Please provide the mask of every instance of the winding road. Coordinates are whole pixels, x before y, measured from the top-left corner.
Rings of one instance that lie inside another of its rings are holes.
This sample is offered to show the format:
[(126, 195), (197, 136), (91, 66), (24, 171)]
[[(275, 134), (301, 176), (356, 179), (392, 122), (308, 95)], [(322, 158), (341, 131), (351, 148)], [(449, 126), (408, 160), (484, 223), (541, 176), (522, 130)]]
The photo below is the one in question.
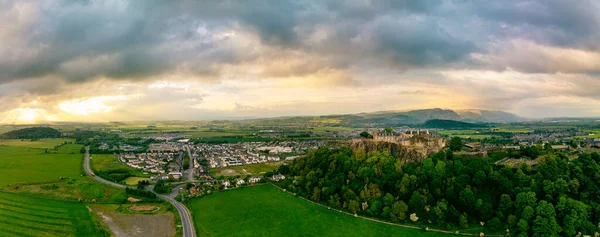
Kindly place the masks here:
[[(174, 199), (177, 193), (175, 191), (179, 189), (181, 185), (176, 187), (174, 191), (170, 195), (164, 195), (156, 193), (157, 196), (162, 199), (165, 200), (175, 206), (179, 213), (182, 224), (183, 230), (183, 237), (196, 237), (195, 226), (194, 228), (193, 219), (189, 210), (183, 204), (179, 202)], [(90, 167), (90, 163), (89, 146), (85, 146), (86, 151), (84, 157), (84, 169), (86, 173), (99, 182), (115, 187), (120, 188), (126, 188), (126, 186), (105, 180), (99, 177), (94, 175)]]

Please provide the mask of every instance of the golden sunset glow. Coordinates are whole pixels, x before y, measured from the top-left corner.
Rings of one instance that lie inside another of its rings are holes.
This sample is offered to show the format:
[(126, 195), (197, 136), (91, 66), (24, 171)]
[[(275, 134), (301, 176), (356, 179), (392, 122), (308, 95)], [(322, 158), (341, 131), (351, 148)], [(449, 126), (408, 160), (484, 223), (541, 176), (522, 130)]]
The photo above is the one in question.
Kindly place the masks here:
[[(0, 14), (0, 20), (11, 23), (0, 29), (0, 115), (2, 123), (38, 123), (53, 119), (59, 121), (103, 121), (141, 119), (165, 119), (202, 120), (355, 113), (373, 111), (429, 108), (501, 110), (532, 118), (560, 116), (599, 116), (600, 98), (600, 30), (596, 27), (600, 21), (600, 4), (596, 1), (586, 2), (585, 9), (562, 1), (534, 1), (493, 4), (477, 1), (461, 4), (448, 1), (393, 4), (387, 1), (332, 1), (285, 1), (226, 4), (207, 2), (199, 5), (189, 0), (150, 11), (146, 2), (124, 2), (110, 0), (68, 4), (57, 2), (8, 1)], [(238, 10), (252, 7), (247, 16)]]

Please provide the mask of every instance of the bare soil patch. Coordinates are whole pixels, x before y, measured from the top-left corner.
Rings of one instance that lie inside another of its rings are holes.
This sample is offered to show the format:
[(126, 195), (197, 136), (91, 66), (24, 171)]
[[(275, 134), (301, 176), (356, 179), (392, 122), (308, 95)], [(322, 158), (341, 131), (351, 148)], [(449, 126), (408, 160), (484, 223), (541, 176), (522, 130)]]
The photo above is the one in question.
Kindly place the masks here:
[(134, 212), (151, 212), (159, 210), (159, 207), (150, 205), (138, 205), (130, 207), (129, 206), (128, 210)]
[[(104, 224), (109, 227), (115, 237), (156, 237), (175, 236), (176, 232), (174, 221), (174, 217), (172, 213), (152, 214), (154, 215), (142, 214), (123, 214), (99, 209), (94, 212), (100, 216)], [(150, 205), (145, 205), (146, 207), (150, 207)]]
[(220, 172), (222, 176), (223, 175), (228, 176), (236, 175), (238, 174), (235, 170), (231, 169), (225, 169)]

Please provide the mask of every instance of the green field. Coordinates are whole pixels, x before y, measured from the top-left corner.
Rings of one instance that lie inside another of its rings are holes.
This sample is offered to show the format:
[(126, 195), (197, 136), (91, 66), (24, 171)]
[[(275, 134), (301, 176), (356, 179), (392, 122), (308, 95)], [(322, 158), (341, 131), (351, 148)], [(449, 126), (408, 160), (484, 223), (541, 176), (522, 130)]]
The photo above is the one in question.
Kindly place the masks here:
[(236, 166), (232, 166), (221, 168), (216, 168), (210, 169), (211, 174), (218, 176), (222, 175), (225, 176), (248, 175), (261, 176), (265, 173), (276, 169), (284, 162), (271, 162), (269, 163), (264, 163), (245, 165)]
[(149, 178), (133, 177), (129, 177), (124, 180), (126, 184), (126, 185), (130, 185), (133, 186), (138, 185), (139, 180), (140, 181), (149, 180)]
[(157, 125), (156, 128), (149, 128), (145, 125), (129, 125), (127, 126), (123, 126), (113, 127), (112, 129), (119, 130), (125, 134), (132, 135), (149, 135), (165, 133), (180, 133), (185, 134), (190, 136), (187, 138), (207, 138), (211, 137), (232, 136), (245, 136), (256, 132), (255, 130), (251, 130), (233, 129), (229, 128), (225, 129), (212, 130), (208, 128), (204, 128), (190, 129), (191, 126), (179, 125)]
[(314, 128), (306, 131), (321, 132), (332, 132), (345, 131), (362, 130), (358, 128), (344, 127), (316, 127)]
[(19, 195), (0, 192), (0, 236), (86, 236), (103, 236), (100, 230), (96, 225), (92, 215), (83, 203), (68, 202), (25, 197)]
[(91, 161), (91, 167), (93, 171), (97, 174), (101, 172), (109, 172), (117, 170), (123, 170), (128, 171), (131, 176), (125, 179), (125, 182), (129, 185), (137, 185), (137, 181), (135, 181), (135, 184), (130, 184), (136, 179), (140, 180), (144, 178), (148, 178), (153, 175), (149, 173), (144, 173), (143, 171), (134, 169), (122, 163), (117, 160), (116, 155), (112, 154), (93, 154)]
[(112, 154), (92, 154), (91, 156), (92, 158), (90, 162), (91, 168), (94, 172), (98, 172), (114, 170), (121, 170), (119, 169), (129, 170), (133, 172), (137, 172), (136, 170), (122, 163), (117, 160), (116, 155)]
[(533, 132), (533, 130), (529, 128), (520, 126), (511, 126), (509, 127), (500, 127), (494, 128), (492, 129), (496, 132), (518, 133), (529, 133)]
[(52, 148), (65, 142), (74, 142), (74, 139), (43, 139), (31, 141), (32, 140), (10, 139), (0, 139), (0, 145), (15, 146), (23, 147), (36, 148)]
[(488, 130), (483, 130), (479, 131), (470, 129), (466, 129), (462, 130), (444, 130), (438, 131), (441, 135), (445, 135), (451, 137), (471, 138), (472, 139), (482, 139), (487, 138), (498, 137), (498, 136), (487, 134), (481, 134), (481, 132), (488, 132)]
[(344, 214), (311, 203), (287, 193), (282, 192), (270, 185), (262, 185), (215, 193), (192, 201), (191, 209), (197, 232), (199, 236), (345, 236), (357, 236), (361, 237), (370, 236), (450, 236), (447, 234), (428, 232), (369, 221)]
[(123, 191), (97, 182), (93, 179), (87, 176), (82, 176), (82, 167), (83, 155), (80, 153), (81, 145), (73, 144), (67, 144), (56, 149), (52, 149), (46, 152), (45, 149), (0, 145), (0, 189), (4, 189), (8, 191), (53, 198), (77, 200), (89, 201), (93, 200), (114, 202), (126, 198)]
[(19, 183), (41, 182), (48, 181), (57, 180), (61, 177), (77, 177), (81, 175), (82, 163), (82, 155), (79, 153), (80, 145), (69, 144), (63, 146), (56, 150), (52, 150), (48, 153), (45, 153), (44, 149), (13, 146), (0, 145), (0, 173), (2, 177), (0, 180), (0, 188), (4, 187), (10, 184)]
[(583, 131), (586, 133), (588, 133), (588, 135), (578, 136), (575, 137), (577, 138), (589, 138), (593, 139), (596, 138), (600, 138), (600, 130), (596, 129), (587, 129)]

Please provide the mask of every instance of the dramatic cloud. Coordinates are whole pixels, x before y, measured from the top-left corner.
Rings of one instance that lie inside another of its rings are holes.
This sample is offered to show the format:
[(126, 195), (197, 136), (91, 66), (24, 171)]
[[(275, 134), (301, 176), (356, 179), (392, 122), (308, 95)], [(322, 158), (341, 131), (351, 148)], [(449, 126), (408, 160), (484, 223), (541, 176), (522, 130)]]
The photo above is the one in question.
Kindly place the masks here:
[[(390, 109), (408, 109), (429, 107), (502, 109), (534, 117), (562, 115), (598, 116), (600, 69), (600, 3), (590, 0), (576, 3), (559, 0), (505, 1), (405, 0), (342, 0), (182, 1), (61, 1), (0, 1), (0, 99), (0, 118), (3, 122), (49, 120), (203, 119), (359, 112)], [(555, 106), (559, 108), (557, 114), (542, 112)]]

